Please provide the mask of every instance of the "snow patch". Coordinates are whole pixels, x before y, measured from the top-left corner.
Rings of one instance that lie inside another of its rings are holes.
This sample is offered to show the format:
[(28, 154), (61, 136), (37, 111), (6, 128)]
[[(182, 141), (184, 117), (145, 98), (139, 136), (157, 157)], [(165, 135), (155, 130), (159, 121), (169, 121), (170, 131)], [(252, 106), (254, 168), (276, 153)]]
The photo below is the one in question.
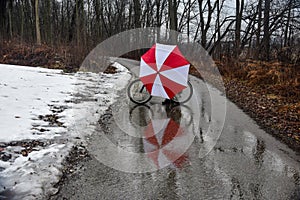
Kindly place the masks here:
[[(0, 137), (0, 155), (10, 155), (5, 159), (0, 159), (0, 198), (27, 199), (40, 199), (57, 192), (53, 185), (58, 182), (61, 174), (62, 162), (78, 138), (81, 138), (80, 142), (84, 142), (84, 137), (92, 133), (99, 118), (110, 105), (116, 101), (117, 96), (117, 92), (124, 88), (126, 84), (130, 80), (131, 76), (127, 69), (118, 63), (113, 64), (117, 69), (117, 74), (106, 74), (102, 73), (98, 74), (86, 72), (79, 72), (75, 74), (65, 74), (60, 70), (56, 70), (18, 66), (0, 64), (0, 128), (1, 132)], [(18, 145), (17, 141), (42, 141), (42, 145), (37, 144), (29, 148), (24, 146)]]

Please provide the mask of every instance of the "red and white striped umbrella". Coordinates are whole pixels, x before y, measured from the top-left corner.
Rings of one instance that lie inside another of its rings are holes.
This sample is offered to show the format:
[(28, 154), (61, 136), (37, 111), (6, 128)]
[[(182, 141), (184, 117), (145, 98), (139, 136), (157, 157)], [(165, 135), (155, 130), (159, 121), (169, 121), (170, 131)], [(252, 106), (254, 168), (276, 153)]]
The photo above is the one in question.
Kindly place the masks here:
[(188, 159), (185, 153), (187, 149), (188, 136), (180, 126), (176, 122), (171, 119), (155, 119), (150, 122), (145, 131), (145, 137), (143, 140), (144, 150), (147, 155), (152, 161), (156, 166), (159, 169), (163, 168), (167, 166), (171, 165), (177, 168), (181, 168), (182, 164)]
[(188, 74), (190, 65), (188, 61), (184, 57), (180, 51), (177, 45), (166, 45), (157, 43), (141, 57), (140, 70), (139, 76), (141, 80), (147, 89), (149, 93), (153, 96), (159, 96), (164, 98), (171, 99), (178, 93), (187, 87)]

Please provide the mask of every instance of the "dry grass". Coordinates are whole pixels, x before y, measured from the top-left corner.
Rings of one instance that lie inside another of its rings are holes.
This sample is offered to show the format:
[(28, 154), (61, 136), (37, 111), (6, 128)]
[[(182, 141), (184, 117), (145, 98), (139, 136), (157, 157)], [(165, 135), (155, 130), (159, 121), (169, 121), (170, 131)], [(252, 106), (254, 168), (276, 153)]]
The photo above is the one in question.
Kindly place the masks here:
[(66, 46), (50, 47), (46, 45), (36, 45), (27, 43), (23, 43), (13, 42), (7, 41), (9, 42), (2, 42), (0, 45), (1, 46), (0, 51), (0, 63), (7, 64), (11, 64), (29, 66), (37, 67), (37, 66), (49, 68), (54, 69), (62, 69), (68, 72), (73, 72), (79, 69), (81, 63), (85, 57), (87, 53), (86, 53), (80, 49), (73, 46)]

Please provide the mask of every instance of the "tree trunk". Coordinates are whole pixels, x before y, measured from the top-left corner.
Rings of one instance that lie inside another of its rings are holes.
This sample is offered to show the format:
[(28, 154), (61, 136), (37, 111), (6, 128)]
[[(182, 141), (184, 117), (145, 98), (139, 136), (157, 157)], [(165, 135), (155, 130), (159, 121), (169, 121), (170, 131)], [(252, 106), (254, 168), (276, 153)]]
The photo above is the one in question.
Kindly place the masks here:
[(156, 26), (158, 27), (157, 32), (157, 41), (159, 42), (161, 38), (161, 32), (160, 28), (162, 25), (162, 20), (163, 6), (164, 6), (166, 2), (165, 0), (163, 1), (159, 0), (155, 0), (156, 10)]
[(9, 27), (9, 36), (11, 39), (13, 35), (12, 31), (13, 33), (12, 29), (12, 25), (13, 27), (12, 22), (12, 0), (10, 0), (8, 3), (7, 9), (8, 7), (8, 13)]
[(39, 15), (39, 0), (35, 0), (35, 17), (36, 33), (36, 41), (38, 45), (41, 45), (41, 35), (40, 30)]
[[(217, 39), (216, 41), (220, 41), (221, 35), (220, 17), (221, 8), (220, 1), (218, 0), (217, 3), (217, 16), (216, 23)], [(220, 42), (218, 42), (216, 46), (216, 51), (215, 55), (217, 56), (215, 56), (218, 60), (222, 59), (220, 57), (221, 47)]]
[(240, 48), (241, 46), (241, 26), (243, 10), (244, 4), (244, 0), (236, 0), (236, 20), (235, 37), (235, 58), (238, 58), (241, 50)]
[(141, 5), (140, 0), (135, 0), (133, 1), (134, 5), (134, 22), (135, 28), (140, 28), (141, 26)]
[(177, 4), (176, 0), (168, 0), (168, 11), (169, 15), (170, 27), (168, 27), (172, 30), (173, 30), (170, 35), (170, 37), (171, 41), (176, 42), (177, 42), (177, 36), (176, 32), (172, 32), (175, 31), (177, 31)]
[(262, 0), (259, 0), (258, 2), (257, 9), (257, 13), (258, 17), (257, 22), (256, 39), (256, 43), (255, 47), (256, 45), (255, 57), (259, 58), (258, 57), (260, 56), (261, 48), (261, 39), (260, 41), (261, 34), (262, 18)]
[(61, 4), (61, 15), (60, 26), (61, 24), (60, 30), (61, 28), (60, 33), (60, 42), (61, 40), (65, 34), (65, 30), (64, 32), (65, 26), (65, 22), (64, 7), (64, 1), (62, 1)]
[(264, 28), (263, 45), (263, 58), (261, 59), (268, 60), (266, 61), (270, 60), (270, 32), (269, 27), (270, 27), (269, 23), (270, 19), (270, 13), (269, 15), (270, 9), (270, 0), (265, 0), (264, 15)]
[(190, 17), (191, 9), (191, 0), (188, 0), (188, 4), (187, 19), (187, 30), (188, 44), (190, 41), (190, 19), (191, 15)]
[(7, 9), (6, 10), (7, 6), (7, 0), (0, 0), (0, 37), (3, 38), (6, 36), (7, 32), (5, 31), (6, 29), (6, 15), (7, 11), (6, 13)]
[(79, 0), (76, 0), (76, 6), (75, 4), (76, 8), (75, 14), (76, 16), (76, 37), (77, 47), (79, 47), (80, 43), (80, 25), (79, 10)]
[(20, 7), (21, 5), (21, 42), (23, 42), (24, 36), (24, 4), (23, 0), (19, 3), (21, 3)]
[(288, 40), (289, 26), (290, 26), (291, 14), (292, 0), (289, 0), (288, 7), (288, 13), (286, 25), (285, 29), (284, 38), (284, 47), (288, 46), (289, 41)]
[[(198, 0), (198, 3), (200, 15), (200, 21), (201, 39), (201, 44), (203, 48), (208, 49), (209, 47), (209, 45), (207, 45), (207, 34), (209, 30), (211, 27), (211, 23), (213, 16), (213, 14), (217, 6), (217, 2), (216, 0), (212, 6), (212, 4), (210, 0), (207, 0), (206, 4), (204, 6), (203, 3), (204, 3), (203, 0)], [(205, 9), (207, 6), (207, 15), (204, 15)], [(205, 21), (206, 18), (206, 23)]]

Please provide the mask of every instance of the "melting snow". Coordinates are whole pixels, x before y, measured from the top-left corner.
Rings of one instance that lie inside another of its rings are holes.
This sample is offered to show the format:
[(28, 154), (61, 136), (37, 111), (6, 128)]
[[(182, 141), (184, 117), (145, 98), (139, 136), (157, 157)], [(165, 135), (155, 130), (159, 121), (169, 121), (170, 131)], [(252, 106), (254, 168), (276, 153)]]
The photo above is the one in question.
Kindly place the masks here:
[[(56, 192), (56, 189), (52, 186), (58, 182), (61, 174), (62, 161), (67, 155), (75, 141), (76, 137), (84, 138), (84, 136), (92, 133), (93, 126), (98, 120), (101, 114), (114, 102), (117, 97), (117, 92), (123, 88), (129, 80), (131, 76), (126, 68), (117, 63), (113, 63), (119, 72), (115, 74), (100, 74), (81, 72), (74, 74), (65, 74), (59, 70), (53, 70), (41, 68), (36, 68), (20, 66), (4, 65), (0, 64), (0, 153), (1, 157), (0, 164), (0, 199), (4, 198), (11, 195), (16, 199), (39, 199)], [(31, 148), (27, 155), (23, 156), (21, 152), (27, 149), (22, 147), (18, 141), (28, 142), (33, 141), (42, 141), (42, 145), (36, 145)]]

